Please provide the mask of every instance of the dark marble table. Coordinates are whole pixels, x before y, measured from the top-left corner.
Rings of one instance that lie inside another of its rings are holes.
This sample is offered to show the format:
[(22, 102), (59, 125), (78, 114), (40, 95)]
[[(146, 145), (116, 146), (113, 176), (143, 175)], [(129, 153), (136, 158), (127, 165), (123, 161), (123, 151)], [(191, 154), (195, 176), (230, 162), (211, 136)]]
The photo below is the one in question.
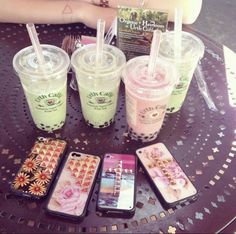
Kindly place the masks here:
[[(226, 61), (224, 55), (223, 47), (200, 33), (187, 28), (185, 30), (190, 31), (202, 39), (206, 47), (205, 54), (202, 60), (202, 67), (212, 97), (219, 111), (214, 113), (208, 109), (193, 77), (187, 97), (182, 109), (177, 113), (166, 116), (162, 130), (155, 142), (163, 142), (175, 156), (177, 160), (184, 169), (199, 191), (199, 197), (197, 201), (167, 209), (162, 206), (139, 165), (138, 169), (136, 213), (132, 218), (128, 219), (102, 217), (98, 216), (95, 209), (97, 196), (98, 184), (97, 182), (89, 205), (87, 214), (83, 221), (77, 222), (48, 215), (45, 211), (45, 200), (36, 201), (18, 197), (11, 193), (9, 185), (23, 160), (37, 136), (51, 136), (67, 139), (69, 143), (69, 149), (84, 152), (101, 156), (107, 152), (134, 154), (136, 149), (147, 145), (132, 140), (128, 137), (125, 116), (125, 110), (124, 87), (121, 85), (116, 121), (113, 125), (105, 129), (93, 129), (84, 123), (82, 116), (78, 93), (68, 87), (68, 103), (66, 124), (62, 129), (50, 134), (40, 131), (34, 127), (19, 79), (14, 73), (12, 66), (12, 60), (15, 53), (30, 43), (25, 26), (13, 24), (0, 24), (0, 165), (0, 233), (76, 233), (80, 232), (117, 233), (137, 232), (146, 233), (216, 232), (226, 230), (229, 224), (233, 222), (236, 214), (236, 159), (236, 102), (234, 94), (227, 82), (227, 75), (231, 76), (229, 84), (235, 81), (236, 74)], [(87, 28), (79, 23), (72, 25), (38, 25), (37, 29), (41, 42), (60, 46), (65, 35), (74, 34), (95, 35), (95, 31)]]

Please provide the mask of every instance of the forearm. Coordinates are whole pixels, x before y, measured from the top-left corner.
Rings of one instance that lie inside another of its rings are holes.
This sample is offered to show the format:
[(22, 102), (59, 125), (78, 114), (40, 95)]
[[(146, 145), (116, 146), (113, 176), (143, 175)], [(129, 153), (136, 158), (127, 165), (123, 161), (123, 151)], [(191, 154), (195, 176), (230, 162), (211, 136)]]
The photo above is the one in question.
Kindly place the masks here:
[[(119, 4), (120, 5), (128, 6), (139, 7), (141, 2), (143, 2), (145, 8), (156, 9), (167, 11), (169, 14), (169, 21), (174, 21), (174, 12), (176, 7), (182, 7), (184, 12), (183, 19), (183, 23), (188, 24), (190, 24), (194, 22), (197, 18), (200, 12), (202, 4), (202, 0), (142, 0), (109, 0), (109, 6), (113, 8), (117, 8)], [(99, 4), (101, 0), (92, 0), (90, 1), (96, 3), (94, 4)]]
[(73, 0), (68, 1), (62, 0), (4, 0), (0, 0), (1, 7), (0, 10), (0, 22), (25, 23), (29, 22), (38, 23), (68, 23), (79, 22), (83, 17), (82, 13), (85, 3), (79, 1)]
[(97, 21), (98, 19), (102, 19), (105, 20), (106, 24), (106, 30), (108, 30), (111, 25), (117, 14), (117, 9), (113, 8), (105, 8), (89, 4), (86, 4), (85, 8), (84, 6), (84, 11), (87, 13), (83, 15), (83, 19), (82, 20), (86, 25), (92, 28), (96, 28)]

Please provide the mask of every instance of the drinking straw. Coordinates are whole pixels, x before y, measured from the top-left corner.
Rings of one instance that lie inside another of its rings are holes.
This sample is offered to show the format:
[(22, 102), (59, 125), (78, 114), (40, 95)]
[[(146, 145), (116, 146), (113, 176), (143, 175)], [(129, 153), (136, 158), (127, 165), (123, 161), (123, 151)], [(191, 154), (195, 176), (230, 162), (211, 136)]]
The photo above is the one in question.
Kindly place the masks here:
[(181, 41), (182, 25), (183, 9), (184, 8), (178, 7), (180, 8), (175, 8), (175, 13), (174, 30), (174, 49), (175, 57), (180, 58), (181, 56), (181, 49), (182, 45)]
[(97, 27), (96, 44), (96, 65), (98, 65), (102, 63), (102, 59), (104, 43), (104, 39), (105, 25), (105, 21), (101, 19), (98, 19), (97, 23)]
[(38, 37), (35, 27), (36, 26), (32, 23), (28, 23), (27, 25), (26, 23), (27, 30), (33, 47), (38, 61), (39, 65), (41, 68), (42, 69), (44, 68), (45, 60), (43, 55), (42, 50)]
[(150, 56), (148, 66), (148, 76), (151, 77), (154, 75), (156, 65), (159, 51), (160, 44), (162, 33), (160, 30), (154, 30), (153, 32), (153, 36), (151, 46)]
[(209, 92), (206, 81), (205, 82), (204, 73), (203, 75), (202, 69), (201, 62), (199, 62), (194, 73), (197, 83), (199, 89), (209, 109), (213, 111), (218, 111), (218, 110)]

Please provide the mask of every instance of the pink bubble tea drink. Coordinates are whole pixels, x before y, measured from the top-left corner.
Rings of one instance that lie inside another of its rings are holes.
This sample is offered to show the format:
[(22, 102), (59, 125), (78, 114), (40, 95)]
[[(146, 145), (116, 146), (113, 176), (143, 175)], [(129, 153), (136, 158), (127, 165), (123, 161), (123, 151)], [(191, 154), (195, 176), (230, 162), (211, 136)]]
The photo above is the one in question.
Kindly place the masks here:
[(148, 65), (150, 56), (141, 56), (129, 60), (123, 72), (123, 79), (125, 84), (126, 106), (126, 115), (129, 133), (132, 139), (136, 140), (140, 140), (143, 142), (153, 141), (157, 136), (161, 129), (166, 111), (166, 108), (171, 94), (176, 83), (175, 69), (168, 63), (158, 58), (152, 77), (148, 74)]

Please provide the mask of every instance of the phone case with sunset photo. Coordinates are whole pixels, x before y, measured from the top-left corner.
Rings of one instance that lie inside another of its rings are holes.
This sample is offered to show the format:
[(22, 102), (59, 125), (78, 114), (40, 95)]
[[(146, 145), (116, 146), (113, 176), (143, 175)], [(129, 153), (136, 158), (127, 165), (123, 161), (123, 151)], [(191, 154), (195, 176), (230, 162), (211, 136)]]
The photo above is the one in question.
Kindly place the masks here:
[(136, 181), (136, 174), (137, 160), (135, 155), (108, 153), (104, 155), (99, 192), (98, 194), (97, 209), (99, 211), (104, 215), (112, 215), (131, 216), (134, 214), (135, 208)]

